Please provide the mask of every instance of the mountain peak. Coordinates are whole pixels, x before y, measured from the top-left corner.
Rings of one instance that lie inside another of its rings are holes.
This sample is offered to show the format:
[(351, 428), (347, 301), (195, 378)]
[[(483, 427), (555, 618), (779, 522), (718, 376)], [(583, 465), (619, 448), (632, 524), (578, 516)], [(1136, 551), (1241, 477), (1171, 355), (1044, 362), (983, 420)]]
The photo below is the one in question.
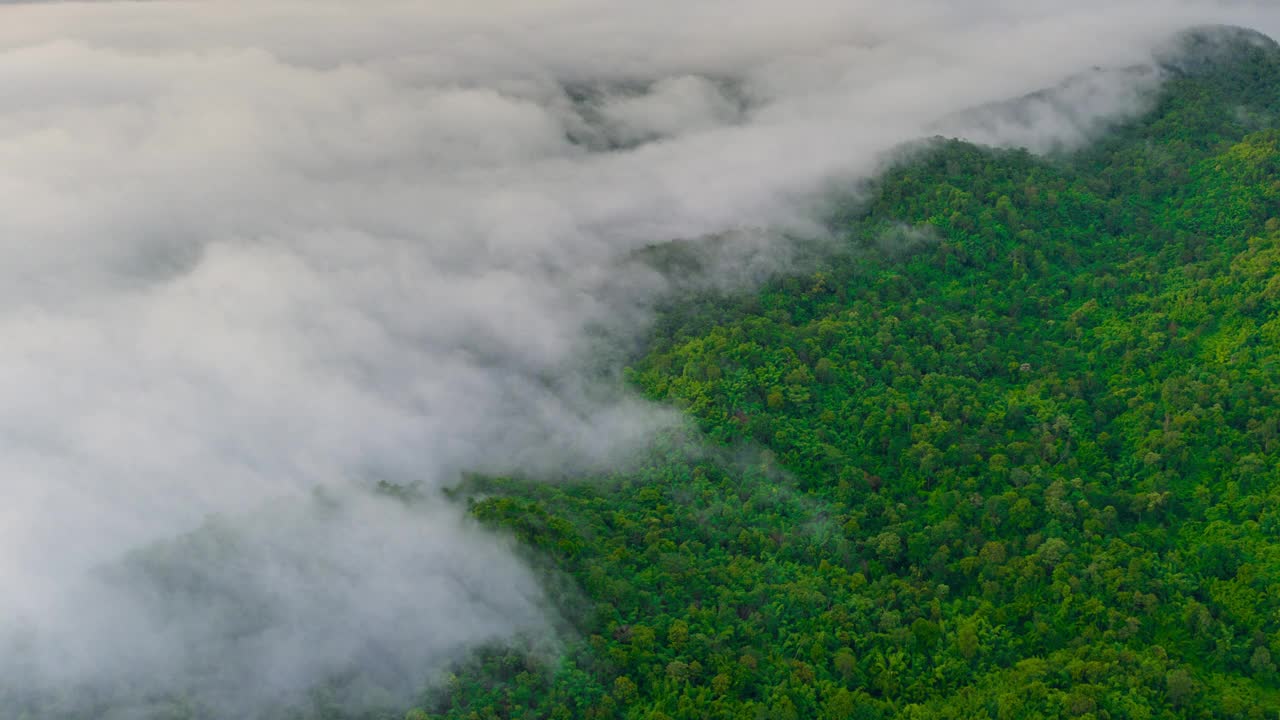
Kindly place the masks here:
[(1280, 44), (1270, 37), (1256, 30), (1230, 25), (1207, 25), (1193, 27), (1177, 34), (1157, 56), (1158, 63), (1165, 69), (1180, 74), (1206, 74), (1242, 64), (1255, 62), (1280, 63)]

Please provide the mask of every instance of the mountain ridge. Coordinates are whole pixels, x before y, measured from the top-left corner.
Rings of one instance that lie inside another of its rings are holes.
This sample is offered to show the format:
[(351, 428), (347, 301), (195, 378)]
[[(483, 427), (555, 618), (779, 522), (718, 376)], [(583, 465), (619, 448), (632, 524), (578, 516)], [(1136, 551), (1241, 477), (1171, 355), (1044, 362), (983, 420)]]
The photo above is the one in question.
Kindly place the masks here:
[[(685, 407), (711, 439), (731, 447), (758, 443), (764, 454), (744, 467), (674, 458), (643, 476), (605, 487), (543, 489), (498, 483), (501, 493), (477, 503), (475, 512), (497, 526), (519, 526), (533, 510), (566, 523), (587, 542), (572, 555), (545, 550), (597, 603), (581, 653), (530, 692), (484, 685), (484, 663), (447, 700), (430, 705), (448, 718), (499, 706), (551, 716), (565, 706), (594, 717), (1262, 717), (1280, 710), (1275, 658), (1280, 642), (1270, 579), (1280, 574), (1280, 550), (1263, 528), (1280, 527), (1280, 441), (1271, 410), (1280, 400), (1280, 292), (1280, 194), (1275, 187), (1280, 71), (1275, 45), (1229, 30), (1226, 54), (1199, 30), (1186, 37), (1210, 58), (1176, 66), (1152, 110), (1075, 155), (1047, 159), (945, 139), (887, 171), (864, 202), (839, 217), (851, 242), (875, 249), (893, 226), (917, 227), (937, 238), (900, 256), (844, 255), (818, 271), (782, 278), (747, 299), (709, 298), (674, 311), (660, 327), (661, 340), (630, 376), (653, 397)], [(576, 706), (565, 682), (603, 672), (600, 690)]]

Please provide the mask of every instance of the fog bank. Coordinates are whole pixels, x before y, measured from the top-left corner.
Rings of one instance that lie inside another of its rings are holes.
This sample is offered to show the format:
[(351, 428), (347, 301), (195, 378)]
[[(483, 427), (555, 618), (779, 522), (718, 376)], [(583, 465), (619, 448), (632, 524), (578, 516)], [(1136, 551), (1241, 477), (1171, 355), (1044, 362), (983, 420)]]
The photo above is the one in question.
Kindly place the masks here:
[[(430, 494), (469, 471), (548, 477), (620, 467), (658, 430), (679, 420), (627, 392), (596, 352), (602, 338), (641, 334), (667, 281), (627, 258), (640, 247), (675, 238), (740, 237), (754, 260), (787, 254), (775, 238), (819, 234), (813, 207), (823, 195), (871, 175), (897, 144), (939, 132), (1042, 150), (1078, 144), (1147, 106), (1161, 78), (1152, 57), (1176, 29), (1214, 21), (1280, 31), (1280, 10), (1272, 2), (975, 0), (672, 1), (504, 0), (469, 2), (220, 0), (207, 2), (0, 3), (0, 473), (0, 668), (28, 689), (132, 685), (143, 693), (181, 688), (225, 716), (244, 716), (355, 664), (391, 693), (408, 691), (481, 642), (548, 635), (542, 590), (506, 540), (477, 529), (441, 498), (413, 510), (357, 492), (381, 480), (422, 483)], [(1064, 83), (1058, 97), (1006, 117), (963, 112)]]

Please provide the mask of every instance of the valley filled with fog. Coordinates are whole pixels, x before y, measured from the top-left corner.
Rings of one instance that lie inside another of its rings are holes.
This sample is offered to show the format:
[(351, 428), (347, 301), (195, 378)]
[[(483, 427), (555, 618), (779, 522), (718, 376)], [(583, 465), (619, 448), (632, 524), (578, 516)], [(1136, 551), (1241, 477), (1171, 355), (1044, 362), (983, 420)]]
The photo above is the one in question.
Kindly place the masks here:
[[(81, 695), (188, 693), (223, 717), (251, 717), (356, 666), (390, 703), (405, 700), (476, 648), (509, 642), (554, 657), (565, 639), (543, 583), (509, 536), (486, 529), (442, 493), (469, 472), (546, 482), (642, 467), (654, 436), (690, 422), (676, 406), (647, 399), (621, 377), (625, 354), (643, 344), (676, 281), (640, 259), (645, 249), (675, 240), (709, 246), (694, 285), (743, 292), (790, 268), (803, 249), (835, 242), (825, 218), (903, 156), (904, 144), (937, 135), (1048, 154), (1080, 148), (1154, 107), (1179, 30), (1221, 22), (1280, 32), (1280, 12), (1269, 3), (1156, 0), (1121, 2), (747, 2), (307, 2), (216, 2), (0, 3), (0, 580), (0, 670), (24, 693)], [(424, 499), (409, 505), (370, 493), (380, 483), (416, 488)]]

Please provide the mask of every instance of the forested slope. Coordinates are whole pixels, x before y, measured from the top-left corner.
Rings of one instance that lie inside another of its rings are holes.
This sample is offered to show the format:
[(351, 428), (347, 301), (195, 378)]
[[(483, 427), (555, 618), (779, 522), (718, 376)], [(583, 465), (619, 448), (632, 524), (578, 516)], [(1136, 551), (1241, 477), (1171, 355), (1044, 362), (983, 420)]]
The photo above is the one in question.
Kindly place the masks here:
[(637, 476), (552, 487), (501, 480), (474, 480), (473, 515), (517, 534), (565, 585), (562, 610), (576, 630), (565, 657), (553, 662), (498, 649), (459, 669), (446, 692), (429, 694), (412, 717), (497, 718), (1275, 717), (1280, 711), (1280, 137), (1280, 61), (1276, 47), (1245, 38), (1227, 55), (1209, 54), (1175, 68), (1157, 108), (1083, 153), (1050, 159), (938, 139), (878, 180), (869, 199), (841, 212), (838, 228), (852, 248), (812, 274), (781, 279), (750, 297), (689, 299), (667, 312), (650, 352), (628, 375), (648, 396), (684, 407), (709, 439), (727, 450), (689, 459), (676, 440)]

